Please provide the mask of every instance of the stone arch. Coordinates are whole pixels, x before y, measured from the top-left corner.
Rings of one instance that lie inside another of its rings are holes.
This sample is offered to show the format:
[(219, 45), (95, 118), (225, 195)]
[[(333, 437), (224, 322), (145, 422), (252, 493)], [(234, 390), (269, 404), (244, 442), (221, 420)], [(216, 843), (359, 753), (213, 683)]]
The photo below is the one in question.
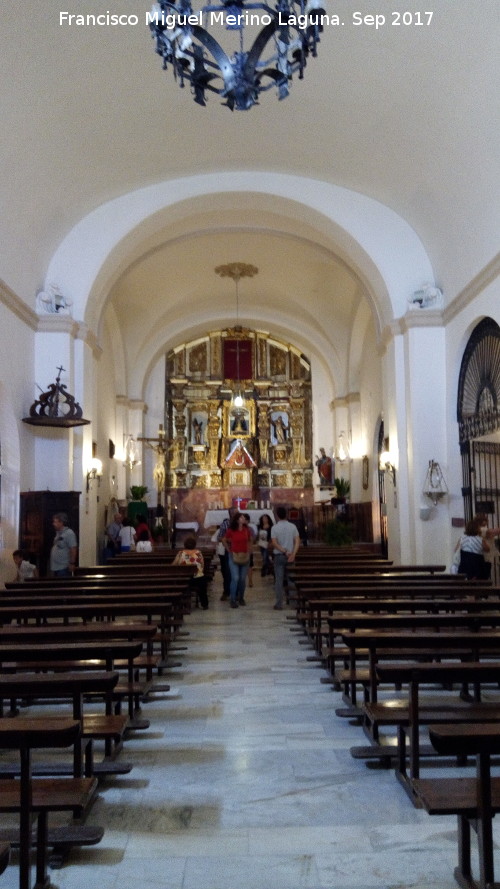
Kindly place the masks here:
[(500, 327), (492, 318), (486, 317), (476, 325), (468, 341), (462, 360), (458, 384), (457, 409), (457, 420), (459, 424), (461, 442), (478, 436), (496, 432), (500, 427)]
[(395, 317), (405, 312), (408, 296), (433, 276), (430, 261), (417, 235), (403, 219), (387, 207), (372, 199), (341, 187), (296, 176), (255, 172), (240, 172), (199, 175), (160, 183), (126, 194), (99, 207), (81, 220), (68, 234), (52, 258), (47, 273), (47, 281), (57, 280), (64, 292), (71, 294), (75, 313), (95, 331), (110, 287), (133, 258), (143, 252), (147, 243), (154, 243), (155, 236), (174, 220), (181, 223), (201, 207), (216, 209), (220, 197), (243, 195), (259, 206), (272, 206), (274, 211), (306, 221), (355, 272), (365, 287), (376, 319), (378, 332)]

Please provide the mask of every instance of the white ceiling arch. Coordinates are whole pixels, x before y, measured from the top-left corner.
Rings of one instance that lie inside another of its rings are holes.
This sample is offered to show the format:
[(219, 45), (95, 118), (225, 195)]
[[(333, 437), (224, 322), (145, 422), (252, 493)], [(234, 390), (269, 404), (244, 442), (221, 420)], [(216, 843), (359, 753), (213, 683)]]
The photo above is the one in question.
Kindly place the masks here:
[[(206, 335), (209, 331), (225, 327), (227, 323), (227, 316), (220, 314), (197, 318), (194, 324), (181, 315), (175, 318), (166, 318), (155, 328), (153, 336), (141, 343), (133, 363), (129, 365), (127, 374), (128, 384), (127, 396), (132, 399), (145, 399), (150, 375), (159, 360), (172, 348), (184, 342)], [(327, 389), (329, 401), (336, 397), (345, 378), (343, 363), (340, 357), (324, 337), (318, 337), (316, 330), (312, 331), (304, 328), (299, 332), (296, 326), (287, 323), (277, 324), (270, 313), (266, 319), (260, 312), (253, 316), (249, 311), (240, 319), (243, 326), (252, 329), (265, 331), (282, 342), (288, 343), (301, 351), (311, 363), (316, 373), (315, 384)]]
[(95, 330), (100, 312), (116, 278), (137, 254), (138, 246), (142, 252), (156, 231), (184, 220), (210, 205), (213, 220), (220, 222), (218, 201), (232, 195), (233, 209), (238, 209), (242, 196), (251, 197), (255, 210), (263, 205), (286, 218), (291, 218), (315, 229), (320, 243), (326, 241), (334, 252), (352, 268), (372, 295), (379, 328), (404, 312), (408, 296), (426, 281), (433, 281), (431, 264), (420, 240), (404, 219), (377, 201), (347, 189), (303, 177), (280, 174), (247, 172), (199, 175), (167, 181), (135, 191), (102, 205), (79, 221), (62, 242), (50, 262), (46, 282), (55, 281), (73, 299), (75, 315), (83, 318)]

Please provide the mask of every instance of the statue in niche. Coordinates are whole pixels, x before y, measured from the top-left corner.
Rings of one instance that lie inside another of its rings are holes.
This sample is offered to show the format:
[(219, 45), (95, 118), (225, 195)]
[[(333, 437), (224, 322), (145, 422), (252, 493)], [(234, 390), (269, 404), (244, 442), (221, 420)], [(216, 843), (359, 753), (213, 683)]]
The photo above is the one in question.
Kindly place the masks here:
[(249, 430), (248, 417), (248, 413), (244, 410), (240, 409), (236, 409), (231, 412), (230, 433), (236, 435), (247, 435)]
[(282, 445), (286, 443), (289, 430), (289, 426), (286, 422), (287, 418), (286, 414), (278, 413), (272, 415), (271, 422), (272, 420), (273, 436), (273, 444)]
[(320, 456), (316, 458), (315, 464), (317, 468), (320, 482), (320, 485), (333, 485), (334, 481), (335, 467), (335, 463), (331, 458), (327, 456), (324, 448), (320, 448)]
[(225, 461), (226, 465), (231, 468), (256, 468), (256, 463), (250, 453), (240, 440), (237, 439), (232, 443), (230, 451)]
[(194, 441), (195, 444), (198, 445), (202, 444), (202, 432), (203, 422), (195, 417), (193, 421)]

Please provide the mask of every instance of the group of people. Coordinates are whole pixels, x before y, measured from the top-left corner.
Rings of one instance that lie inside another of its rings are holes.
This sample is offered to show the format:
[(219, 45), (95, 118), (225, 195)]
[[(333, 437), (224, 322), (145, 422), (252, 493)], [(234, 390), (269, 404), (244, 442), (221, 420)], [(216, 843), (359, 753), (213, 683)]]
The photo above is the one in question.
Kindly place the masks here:
[(489, 580), (491, 575), (491, 563), (485, 558), (485, 554), (490, 553), (491, 541), (500, 534), (500, 528), (488, 528), (487, 517), (485, 513), (480, 513), (466, 523), (464, 533), (457, 543), (455, 550), (455, 566), (459, 574), (465, 574), (468, 579), (481, 580)]
[(252, 586), (253, 551), (256, 544), (259, 548), (262, 558), (261, 577), (274, 572), (275, 610), (282, 610), (285, 586), (287, 579), (287, 565), (293, 562), (300, 543), (299, 533), (295, 525), (286, 519), (286, 508), (278, 507), (276, 512), (278, 520), (275, 525), (267, 514), (261, 515), (258, 526), (252, 525), (249, 515), (232, 509), (229, 518), (225, 519), (218, 531), (217, 540), (223, 583), (222, 601), (229, 600), (232, 609), (246, 605), (245, 594), (247, 578)]
[[(52, 576), (64, 578), (72, 575), (77, 564), (78, 546), (76, 534), (69, 526), (69, 520), (66, 513), (61, 512), (55, 514), (52, 519), (55, 535), (50, 553), (49, 566)], [(26, 558), (20, 549), (13, 552), (13, 559), (16, 566), (16, 573), (15, 582), (21, 582), (38, 577), (37, 568)]]
[(122, 552), (128, 552), (134, 549), (138, 552), (152, 552), (152, 536), (144, 515), (137, 515), (137, 525), (134, 525), (131, 519), (116, 512), (111, 523), (106, 527), (106, 554), (107, 558), (112, 558), (116, 555)]

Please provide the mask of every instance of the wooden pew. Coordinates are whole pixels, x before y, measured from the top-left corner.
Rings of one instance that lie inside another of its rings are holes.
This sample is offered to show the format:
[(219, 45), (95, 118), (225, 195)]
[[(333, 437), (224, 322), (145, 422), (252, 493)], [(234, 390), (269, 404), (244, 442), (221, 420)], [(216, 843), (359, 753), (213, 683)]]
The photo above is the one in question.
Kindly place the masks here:
[(151, 681), (139, 681), (134, 675), (134, 661), (141, 653), (143, 645), (141, 641), (108, 640), (93, 641), (79, 642), (49, 643), (42, 645), (21, 643), (0, 645), (0, 668), (4, 673), (8, 669), (12, 671), (26, 670), (28, 665), (34, 670), (54, 670), (59, 669), (63, 671), (83, 669), (88, 670), (104, 669), (109, 672), (114, 670), (118, 659), (127, 661), (127, 677), (119, 681), (114, 690), (112, 696), (116, 703), (116, 711), (118, 716), (122, 698), (128, 699), (128, 721), (124, 721), (123, 728), (145, 729), (149, 727), (149, 721), (138, 718), (136, 701), (147, 693)]
[[(355, 663), (356, 648), (368, 650), (369, 664), (368, 696), (360, 711), (356, 709), (350, 713), (362, 716), (364, 731), (372, 744), (368, 747), (356, 747), (351, 749), (351, 754), (356, 758), (387, 758), (388, 749), (379, 743), (379, 728), (383, 726), (397, 726), (401, 718), (407, 725), (407, 708), (398, 701), (378, 701), (376, 668), (381, 657), (389, 657), (394, 661), (403, 663), (414, 662), (417, 657), (428, 661), (434, 658), (439, 659), (476, 662), (486, 659), (498, 658), (500, 654), (500, 631), (479, 629), (472, 631), (465, 629), (430, 631), (421, 630), (417, 632), (407, 630), (386, 632), (368, 631), (346, 632), (342, 637), (351, 653), (351, 669)], [(341, 715), (349, 715), (336, 710)]]
[(493, 596), (498, 598), (498, 591), (493, 588), (489, 582), (481, 583), (467, 581), (463, 578), (445, 575), (432, 577), (407, 575), (387, 576), (375, 575), (362, 577), (358, 575), (320, 581), (311, 580), (297, 585), (296, 600), (296, 619), (300, 624), (306, 620), (309, 599), (329, 599), (345, 597), (363, 599), (398, 597), (417, 598), (425, 598), (451, 596), (458, 594), (465, 596)]
[[(143, 658), (143, 666), (149, 666), (151, 679), (153, 667), (157, 668), (160, 674), (167, 665), (170, 646), (180, 632), (184, 622), (183, 594), (177, 592), (169, 593), (137, 593), (119, 596), (118, 594), (89, 596), (82, 590), (70, 596), (49, 594), (45, 596), (25, 597), (23, 592), (17, 597), (5, 598), (0, 609), (0, 633), (14, 620), (25, 628), (33, 625), (27, 622), (35, 620), (38, 625), (48, 622), (52, 625), (60, 626), (61, 622), (74, 626), (91, 623), (95, 626), (111, 621), (119, 625), (124, 619), (131, 618), (135, 626), (139, 618), (149, 624), (154, 630)], [(159, 653), (155, 654), (152, 647), (159, 644)]]
[[(75, 745), (72, 768), (65, 765), (63, 773), (57, 766), (53, 765), (36, 768), (36, 774), (72, 774), (77, 777), (98, 775), (123, 774), (130, 772), (132, 765), (106, 761), (95, 763), (93, 753), (93, 743), (95, 739), (111, 740), (117, 745), (112, 756), (116, 755), (118, 745), (121, 741), (128, 722), (128, 718), (111, 714), (111, 706), (107, 706), (105, 713), (86, 713), (83, 703), (84, 695), (104, 695), (109, 701), (112, 690), (116, 687), (119, 677), (118, 671), (101, 671), (91, 672), (83, 671), (68, 673), (26, 673), (0, 674), (0, 717), (4, 719), (3, 710), (5, 700), (10, 701), (11, 714), (16, 711), (16, 701), (21, 699), (28, 703), (36, 699), (43, 698), (54, 704), (69, 697), (72, 701), (73, 719), (78, 720), (81, 726), (80, 741)], [(0, 775), (12, 777), (18, 774), (18, 770), (3, 762), (0, 766)], [(106, 757), (111, 757), (111, 751), (106, 751)], [(49, 715), (57, 716), (57, 712)]]
[[(37, 817), (36, 862), (36, 887), (49, 887), (47, 871), (48, 817), (50, 812), (71, 812), (74, 816), (83, 817), (88, 811), (97, 789), (96, 777), (82, 777), (42, 779), (32, 778), (31, 754), (33, 749), (74, 747), (80, 735), (80, 724), (78, 720), (57, 718), (31, 719), (14, 718), (0, 720), (0, 749), (13, 749), (19, 751), (20, 763), (20, 779), (0, 779), (0, 812), (19, 813), (19, 889), (31, 889), (31, 848), (32, 844), (31, 827), (32, 818)], [(104, 832), (99, 827), (95, 832), (95, 842), (99, 842)]]
[[(448, 631), (467, 631), (471, 633), (490, 627), (495, 628), (500, 627), (500, 611), (492, 611), (490, 606), (484, 610), (472, 613), (468, 610), (457, 613), (407, 613), (387, 614), (341, 613), (327, 619), (330, 635), (330, 644), (328, 652), (329, 671), (333, 674), (336, 660), (340, 655), (344, 656), (343, 649), (336, 656), (334, 641), (337, 636), (341, 636), (343, 643), (349, 650), (349, 669), (336, 676), (337, 680), (346, 686), (345, 697), (356, 708), (356, 685), (361, 683), (365, 691), (365, 702), (377, 702), (376, 652), (374, 640), (379, 640), (378, 654), (385, 647), (384, 657), (395, 657), (402, 646), (392, 642), (398, 635), (401, 639), (403, 632), (409, 634), (419, 630), (418, 638), (432, 634), (441, 638)], [(368, 673), (360, 673), (356, 666), (361, 652), (364, 659), (368, 655)], [(409, 642), (406, 660), (415, 658), (412, 652), (415, 642)], [(429, 646), (429, 650), (421, 653), (430, 657), (435, 646), (433, 641)], [(353, 643), (352, 637), (361, 638), (361, 644)], [(400, 652), (399, 658), (404, 660), (404, 653)]]
[[(481, 702), (481, 689), (486, 683), (498, 685), (500, 681), (500, 663), (491, 662), (439, 663), (380, 664), (376, 667), (379, 681), (409, 686), (407, 702), (402, 701), (398, 714), (398, 762), (397, 775), (408, 791), (413, 792), (413, 780), (420, 777), (420, 760), (421, 752), (420, 735), (422, 727), (445, 721), (455, 724), (483, 722), (500, 722), (500, 702)], [(449, 694), (440, 694), (443, 700), (430, 702), (421, 696), (421, 688), (428, 685), (449, 686), (457, 683), (474, 686), (474, 699), (469, 703), (459, 699), (451, 700)], [(409, 768), (405, 767), (408, 756)]]
[[(334, 625), (328, 623), (328, 618), (340, 613), (377, 614), (418, 613), (431, 614), (464, 612), (469, 613), (480, 613), (494, 608), (500, 601), (497, 595), (495, 600), (490, 599), (464, 598), (464, 590), (457, 589), (452, 591), (454, 595), (450, 595), (445, 598), (421, 597), (410, 598), (401, 590), (401, 596), (374, 598), (352, 597), (311, 599), (307, 601), (301, 620), (307, 635), (314, 646), (318, 655), (327, 660), (330, 653), (334, 657), (334, 650), (332, 634)], [(328, 648), (323, 648), (323, 637), (328, 635)]]
[[(438, 753), (447, 756), (476, 755), (476, 778), (444, 778), (422, 779), (415, 781), (415, 787), (419, 800), (429, 813), (442, 815), (455, 814), (458, 818), (458, 864), (454, 872), (455, 879), (462, 889), (493, 889), (498, 886), (494, 876), (494, 847), (492, 827), (492, 817), (500, 811), (500, 778), (491, 776), (491, 757), (500, 754), (500, 729), (497, 725), (455, 726), (440, 725), (430, 729), (430, 739)], [(473, 879), (471, 863), (471, 830), (475, 830), (478, 838), (479, 866), (479, 880)]]
[[(494, 612), (481, 615), (456, 615), (444, 616), (442, 625), (435, 621), (435, 625), (425, 626), (429, 619), (425, 616), (409, 615), (410, 621), (400, 629), (384, 630), (368, 629), (369, 616), (361, 615), (360, 622), (367, 622), (364, 629), (359, 626), (345, 627), (341, 637), (350, 652), (349, 667), (355, 675), (356, 657), (356, 649), (366, 649), (368, 653), (369, 671), (368, 693), (367, 704), (377, 704), (378, 686), (376, 668), (379, 657), (389, 654), (391, 658), (405, 662), (414, 661), (416, 657), (424, 655), (427, 661), (431, 658), (462, 657), (462, 653), (470, 660), (479, 660), (479, 655), (494, 657), (496, 648), (500, 649), (500, 630), (483, 628), (486, 626), (500, 627), (500, 612)], [(453, 626), (454, 619), (458, 622)]]

